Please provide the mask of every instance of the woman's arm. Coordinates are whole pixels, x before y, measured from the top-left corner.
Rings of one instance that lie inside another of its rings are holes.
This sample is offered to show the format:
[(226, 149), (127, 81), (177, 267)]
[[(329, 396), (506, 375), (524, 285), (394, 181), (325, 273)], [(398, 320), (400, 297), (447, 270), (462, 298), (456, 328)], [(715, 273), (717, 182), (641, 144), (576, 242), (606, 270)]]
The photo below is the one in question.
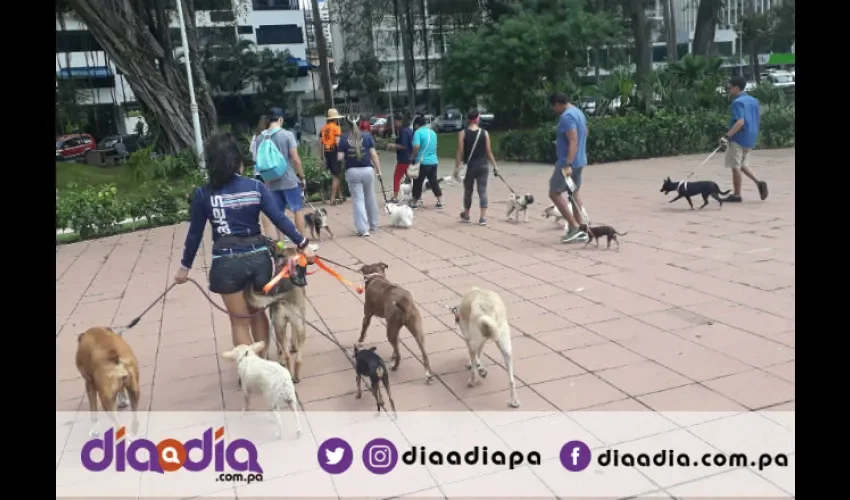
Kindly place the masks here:
[(488, 161), (493, 165), (494, 171), (497, 171), (497, 165), (496, 160), (492, 152), (491, 148), (491, 144), (489, 134), (486, 130), (484, 131), (485, 137), (485, 150)]
[(381, 176), (381, 169), (379, 156), (375, 148), (373, 147), (369, 149), (369, 153), (371, 158), (372, 163), (377, 172), (378, 176)]
[(302, 235), (298, 231), (295, 226), (285, 215), (273, 199), (269, 190), (259, 182), (258, 187), (261, 197), (261, 210), (281, 232), (297, 245), (298, 249), (303, 249), (308, 244), (308, 240)]
[(201, 187), (195, 191), (189, 211), (190, 213), (190, 225), (185, 240), (183, 256), (180, 264), (187, 270), (191, 268), (202, 239), (207, 220), (204, 208), (204, 198)]
[(460, 169), (461, 164), (463, 160), (465, 131), (463, 130), (458, 133), (458, 143), (456, 155), (456, 160), (455, 169), (456, 171)]

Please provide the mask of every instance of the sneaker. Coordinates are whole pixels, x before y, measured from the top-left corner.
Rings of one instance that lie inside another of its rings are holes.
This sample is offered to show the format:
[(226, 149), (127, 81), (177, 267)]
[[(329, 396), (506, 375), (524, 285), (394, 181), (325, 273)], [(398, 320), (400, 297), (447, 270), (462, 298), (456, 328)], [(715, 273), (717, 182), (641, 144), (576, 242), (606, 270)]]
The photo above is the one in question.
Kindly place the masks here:
[(392, 204), (398, 204), (398, 200), (395, 198), (393, 198), (389, 200), (388, 199), (387, 203)]
[(469, 214), (465, 212), (461, 212), (459, 218), (460, 216), (460, 222), (464, 223), (468, 223), (470, 222), (470, 218)]
[(375, 226), (371, 226), (370, 229), (370, 230), (374, 232), (375, 231), (379, 228), (378, 227), (376, 224)]
[(478, 223), (479, 223), (480, 226), (487, 226), (487, 223), (486, 218), (480, 218)]
[(767, 199), (769, 195), (767, 183), (764, 181), (759, 181), (757, 184), (758, 190), (762, 201)]
[(358, 236), (363, 237), (369, 237), (370, 235), (370, 234), (367, 230), (366, 232), (360, 233), (358, 233)]
[(722, 200), (723, 202), (732, 203), (738, 203), (742, 202), (742, 198), (741, 196), (732, 194), (728, 196)]
[(412, 200), (409, 205), (411, 209), (416, 209), (420, 206), (418, 202), (414, 200)]
[(562, 239), (562, 243), (586, 243), (588, 240), (588, 236), (584, 232), (577, 228), (569, 228), (568, 230)]
[(438, 201), (435, 206), (436, 209), (443, 209), (444, 207), (443, 203), (439, 201)]

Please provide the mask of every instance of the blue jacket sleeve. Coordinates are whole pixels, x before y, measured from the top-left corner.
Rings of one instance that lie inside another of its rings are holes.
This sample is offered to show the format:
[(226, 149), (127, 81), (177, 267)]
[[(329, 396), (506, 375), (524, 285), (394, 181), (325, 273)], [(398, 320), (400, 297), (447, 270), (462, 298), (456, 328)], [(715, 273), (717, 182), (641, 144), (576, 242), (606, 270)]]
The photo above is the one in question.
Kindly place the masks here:
[(189, 209), (190, 223), (185, 242), (183, 256), (180, 264), (186, 268), (191, 268), (202, 239), (207, 220), (204, 208), (204, 198), (201, 188), (197, 188), (195, 192)]
[(287, 218), (272, 197), (271, 192), (266, 188), (264, 184), (258, 182), (258, 188), (261, 195), (261, 210), (279, 230), (300, 248), (306, 247), (308, 241), (296, 228), (294, 224)]

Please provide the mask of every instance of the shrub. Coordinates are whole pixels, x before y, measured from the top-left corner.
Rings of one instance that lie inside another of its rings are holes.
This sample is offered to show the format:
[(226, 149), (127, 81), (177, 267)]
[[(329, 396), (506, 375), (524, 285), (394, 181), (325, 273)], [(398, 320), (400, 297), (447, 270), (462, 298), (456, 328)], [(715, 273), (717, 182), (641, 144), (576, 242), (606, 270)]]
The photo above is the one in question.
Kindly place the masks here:
[(108, 234), (127, 216), (127, 206), (117, 198), (117, 188), (113, 185), (107, 185), (82, 189), (75, 185), (69, 185), (69, 192), (57, 198), (56, 223), (57, 229), (69, 228), (77, 233), (84, 239), (100, 234)]
[(184, 149), (175, 156), (165, 155), (156, 155), (152, 147), (142, 148), (131, 154), (126, 161), (127, 168), (135, 181), (142, 182), (157, 180), (173, 180), (180, 179), (199, 170), (199, 163), (195, 152), (189, 149)]
[[(718, 138), (728, 130), (728, 114), (707, 111), (688, 115), (678, 115), (659, 110), (653, 117), (637, 114), (615, 117), (593, 118), (588, 119), (589, 134), (587, 140), (588, 159), (592, 164), (646, 158), (700, 153), (712, 150), (716, 146)], [(501, 141), (500, 153), (503, 158), (510, 160), (554, 163), (556, 129), (553, 125), (533, 130), (509, 131)], [(793, 147), (795, 134), (795, 109), (786, 107), (767, 110), (762, 114), (758, 148)]]

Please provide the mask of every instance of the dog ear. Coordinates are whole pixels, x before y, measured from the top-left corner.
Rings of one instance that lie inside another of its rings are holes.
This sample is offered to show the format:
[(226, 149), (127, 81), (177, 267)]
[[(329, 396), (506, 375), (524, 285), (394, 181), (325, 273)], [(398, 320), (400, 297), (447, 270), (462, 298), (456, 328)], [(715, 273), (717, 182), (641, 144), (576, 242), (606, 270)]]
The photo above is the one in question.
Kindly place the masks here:
[(385, 271), (390, 267), (385, 263), (383, 262), (379, 262), (378, 265), (379, 266)]
[(221, 354), (221, 358), (231, 360), (235, 361), (237, 357), (237, 353), (235, 349), (229, 351), (227, 351)]
[(369, 351), (373, 351), (372, 352), (376, 351), (377, 346), (376, 348), (376, 346), (373, 346), (369, 348)]
[(256, 354), (258, 354), (263, 350), (265, 346), (265, 342), (263, 341), (259, 341), (250, 345), (249, 348), (252, 351)]
[(362, 273), (360, 274), (365, 274), (366, 265), (364, 264), (359, 270), (358, 272)]

